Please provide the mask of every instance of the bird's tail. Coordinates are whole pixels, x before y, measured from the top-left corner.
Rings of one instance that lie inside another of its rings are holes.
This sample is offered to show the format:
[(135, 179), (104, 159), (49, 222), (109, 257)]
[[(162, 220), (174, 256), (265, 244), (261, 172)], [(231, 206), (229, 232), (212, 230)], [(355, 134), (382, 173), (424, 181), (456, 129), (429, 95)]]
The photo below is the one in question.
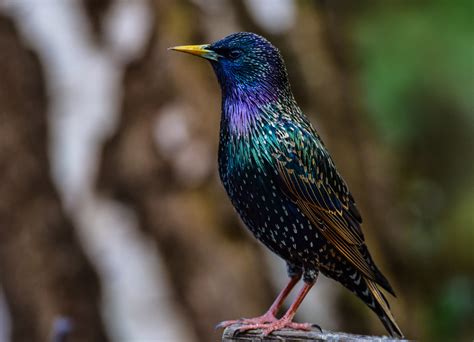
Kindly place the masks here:
[(367, 283), (367, 288), (370, 293), (370, 297), (373, 297), (369, 301), (366, 295), (363, 297), (359, 295), (378, 316), (381, 321), (391, 336), (403, 338), (403, 334), (396, 322), (391, 312), (388, 302), (385, 297), (377, 286), (375, 282), (369, 279), (365, 279), (366, 285)]
[[(366, 277), (357, 269), (351, 265), (347, 265), (346, 270), (342, 272), (328, 268), (320, 268), (323, 274), (340, 282), (345, 287), (359, 297), (369, 308), (375, 312), (391, 336), (396, 337), (403, 337), (403, 333), (398, 326), (391, 312), (389, 304), (379, 287), (387, 288), (389, 292), (395, 295), (393, 290), (387, 280), (375, 266), (371, 260), (375, 274), (377, 275), (374, 280)], [(384, 279), (381, 283), (380, 279)]]
[(391, 312), (388, 302), (375, 281), (364, 277), (360, 272), (349, 266), (347, 272), (342, 273), (333, 272), (330, 270), (321, 269), (323, 273), (332, 278), (337, 280), (348, 289), (358, 296), (363, 302), (375, 312), (391, 336), (396, 337), (403, 337), (403, 334), (397, 324)]

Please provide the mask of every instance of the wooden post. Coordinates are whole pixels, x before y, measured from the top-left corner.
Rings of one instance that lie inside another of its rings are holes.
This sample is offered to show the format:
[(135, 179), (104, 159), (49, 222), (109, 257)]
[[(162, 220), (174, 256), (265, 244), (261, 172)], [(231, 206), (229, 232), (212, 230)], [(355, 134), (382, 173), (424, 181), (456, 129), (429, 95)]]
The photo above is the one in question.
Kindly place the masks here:
[(275, 331), (270, 335), (262, 338), (261, 330), (255, 330), (239, 333), (236, 332), (240, 324), (235, 324), (225, 329), (222, 339), (222, 342), (246, 342), (250, 341), (254, 342), (259, 341), (264, 342), (268, 341), (293, 342), (325, 341), (340, 342), (370, 341), (391, 342), (409, 342), (409, 340), (395, 338), (384, 336), (367, 336), (350, 334), (346, 333), (326, 331), (320, 332), (317, 328), (310, 331), (298, 331), (286, 329)]

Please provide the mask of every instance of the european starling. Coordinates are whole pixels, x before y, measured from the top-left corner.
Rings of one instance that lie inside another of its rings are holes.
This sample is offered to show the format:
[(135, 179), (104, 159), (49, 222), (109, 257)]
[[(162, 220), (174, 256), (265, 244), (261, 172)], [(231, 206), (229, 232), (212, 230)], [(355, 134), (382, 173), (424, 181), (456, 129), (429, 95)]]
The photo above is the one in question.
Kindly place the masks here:
[[(285, 65), (279, 50), (264, 38), (253, 33), (242, 32), (233, 34), (211, 44), (174, 47), (170, 49), (203, 57), (211, 63), (222, 91), (222, 107), (218, 161), (219, 175), (231, 202), (245, 224), (259, 241), (286, 261), (290, 281), (266, 313), (260, 317), (222, 322), (217, 326), (225, 327), (237, 322), (243, 323), (240, 330), (263, 329), (264, 336), (280, 328), (310, 329), (311, 325), (307, 323), (296, 323), (292, 321), (297, 309), (317, 279), (319, 272), (339, 282), (361, 299), (375, 312), (391, 336), (403, 336), (390, 310), (389, 305), (380, 288), (384, 289), (394, 295), (392, 287), (375, 264), (364, 241), (364, 236), (361, 227), (362, 220), (353, 197), (318, 134), (297, 104), (291, 90)], [(276, 315), (286, 297), (301, 278), (305, 281), (303, 288), (284, 316), (277, 320)]]

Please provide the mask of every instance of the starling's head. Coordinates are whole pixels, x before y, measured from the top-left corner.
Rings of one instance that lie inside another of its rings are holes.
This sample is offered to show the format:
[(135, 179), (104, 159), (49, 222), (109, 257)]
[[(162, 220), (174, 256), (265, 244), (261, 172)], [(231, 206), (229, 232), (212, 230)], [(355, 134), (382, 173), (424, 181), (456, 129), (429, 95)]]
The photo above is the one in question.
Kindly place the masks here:
[(266, 90), (273, 93), (277, 93), (277, 90), (285, 90), (289, 89), (288, 79), (285, 66), (281, 56), (277, 48), (264, 38), (254, 33), (240, 32), (228, 36), (211, 44), (187, 46), (178, 46), (171, 49), (196, 55), (208, 59), (211, 63), (214, 69), (222, 89), (226, 93), (244, 91), (249, 91), (258, 93)]

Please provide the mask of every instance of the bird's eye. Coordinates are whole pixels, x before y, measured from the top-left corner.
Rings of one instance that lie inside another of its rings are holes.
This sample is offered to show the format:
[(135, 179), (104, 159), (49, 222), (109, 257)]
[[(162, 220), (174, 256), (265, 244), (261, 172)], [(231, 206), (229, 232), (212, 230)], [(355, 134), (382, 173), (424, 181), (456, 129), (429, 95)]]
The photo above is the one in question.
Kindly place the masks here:
[(241, 51), (239, 50), (231, 50), (230, 52), (229, 50), (228, 56), (229, 58), (234, 59), (238, 58), (241, 54)]

